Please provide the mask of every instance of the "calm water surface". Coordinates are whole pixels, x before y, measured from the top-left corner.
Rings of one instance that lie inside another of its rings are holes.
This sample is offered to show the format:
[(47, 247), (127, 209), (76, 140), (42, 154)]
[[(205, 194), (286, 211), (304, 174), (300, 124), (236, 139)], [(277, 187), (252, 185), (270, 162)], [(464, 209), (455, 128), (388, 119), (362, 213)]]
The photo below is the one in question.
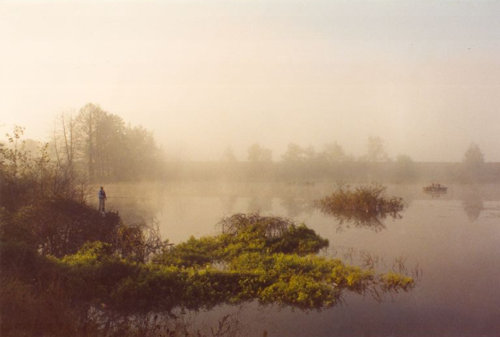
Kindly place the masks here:
[(158, 220), (162, 236), (175, 244), (192, 236), (196, 237), (220, 233), (216, 225), (221, 218), (239, 212), (259, 212), (264, 215), (284, 216), (306, 224), (322, 236), (329, 239), (330, 247), (324, 254), (341, 258), (346, 262), (359, 265), (373, 265), (377, 271), (396, 270), (416, 277), (416, 287), (409, 292), (384, 296), (380, 302), (369, 295), (346, 294), (344, 303), (327, 310), (306, 312), (278, 306), (261, 306), (251, 303), (238, 307), (222, 306), (210, 311), (193, 316), (198, 324), (209, 324), (225, 314), (232, 313), (239, 319), (241, 329), (248, 334), (261, 336), (265, 330), (269, 336), (500, 336), (500, 230), (500, 185), (482, 185), (450, 186), (448, 193), (438, 196), (423, 194), (421, 185), (397, 185), (388, 187), (386, 195), (403, 197), (407, 205), (400, 219), (383, 218), (376, 226), (348, 223), (339, 224), (338, 220), (312, 207), (312, 201), (330, 193), (335, 187), (331, 184), (239, 184), (217, 183), (177, 183), (173, 184), (125, 185), (107, 187), (109, 208), (117, 209), (129, 222), (154, 217)]

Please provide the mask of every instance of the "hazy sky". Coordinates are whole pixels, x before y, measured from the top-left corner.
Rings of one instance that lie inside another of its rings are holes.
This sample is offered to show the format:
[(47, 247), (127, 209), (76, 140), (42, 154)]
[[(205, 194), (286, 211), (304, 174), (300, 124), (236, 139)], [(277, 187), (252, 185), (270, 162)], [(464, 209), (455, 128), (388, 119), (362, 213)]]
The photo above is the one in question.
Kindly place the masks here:
[(359, 155), (365, 151), (367, 138), (372, 135), (382, 137), (391, 157), (404, 152), (417, 161), (460, 161), (470, 142), (478, 143), (488, 161), (500, 161), (500, 1), (354, 1), (276, 0), (190, 1), (0, 1), (0, 131), (6, 132), (12, 124), (26, 125), (28, 137), (41, 138), (49, 134), (58, 113), (76, 111), (87, 102), (97, 103), (105, 110), (122, 116), (126, 121), (151, 129), (168, 152), (203, 159), (218, 159), (227, 147), (231, 146), (239, 159), (246, 159), (246, 147), (256, 142), (273, 149), (276, 160), (291, 142), (320, 149), (324, 143), (338, 141), (350, 154)]

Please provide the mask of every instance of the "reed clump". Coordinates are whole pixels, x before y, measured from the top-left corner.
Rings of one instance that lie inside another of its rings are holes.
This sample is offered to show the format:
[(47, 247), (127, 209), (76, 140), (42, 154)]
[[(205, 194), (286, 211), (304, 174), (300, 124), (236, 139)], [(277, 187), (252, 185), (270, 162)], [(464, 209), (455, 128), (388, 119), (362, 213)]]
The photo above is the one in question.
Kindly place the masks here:
[(368, 185), (352, 188), (349, 186), (343, 186), (339, 187), (331, 194), (317, 201), (317, 205), (324, 213), (342, 216), (362, 216), (365, 214), (384, 217), (387, 215), (392, 215), (395, 217), (403, 210), (404, 206), (403, 198), (397, 197), (392, 197), (388, 198), (384, 194), (386, 187), (378, 185)]

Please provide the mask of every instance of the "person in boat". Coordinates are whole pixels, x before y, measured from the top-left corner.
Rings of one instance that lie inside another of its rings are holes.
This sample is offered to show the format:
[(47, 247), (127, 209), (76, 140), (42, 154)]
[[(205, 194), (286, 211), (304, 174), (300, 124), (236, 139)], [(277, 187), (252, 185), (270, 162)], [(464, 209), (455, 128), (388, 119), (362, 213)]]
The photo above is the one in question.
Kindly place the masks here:
[(101, 185), (99, 192), (98, 191), (99, 203), (99, 212), (105, 213), (105, 200), (107, 199), (106, 194), (106, 193)]

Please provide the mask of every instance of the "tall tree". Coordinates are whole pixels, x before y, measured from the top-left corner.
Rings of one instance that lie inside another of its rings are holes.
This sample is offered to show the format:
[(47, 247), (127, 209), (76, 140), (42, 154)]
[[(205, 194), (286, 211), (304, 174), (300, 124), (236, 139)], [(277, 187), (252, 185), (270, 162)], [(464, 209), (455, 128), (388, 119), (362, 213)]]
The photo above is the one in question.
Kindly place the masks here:
[(389, 157), (385, 150), (384, 145), (382, 138), (378, 137), (370, 137), (368, 138), (367, 147), (367, 152), (365, 158), (367, 161), (374, 162), (385, 162), (389, 160)]
[(221, 161), (228, 163), (232, 163), (237, 161), (237, 159), (232, 148), (231, 147), (227, 147), (223, 153), (222, 156)]
[(469, 147), (465, 153), (464, 156), (463, 162), (465, 166), (471, 168), (475, 168), (480, 167), (484, 165), (484, 156), (478, 145), (474, 143), (471, 143)]
[(463, 167), (464, 173), (466, 178), (471, 179), (476, 179), (480, 177), (483, 172), (484, 164), (484, 156), (480, 149), (478, 145), (472, 142), (469, 147), (466, 151), (464, 155), (463, 162)]
[(70, 186), (75, 182), (76, 176), (78, 176), (77, 168), (75, 164), (76, 158), (77, 143), (76, 130), (76, 122), (71, 115), (62, 113), (57, 119), (54, 127), (52, 141), (50, 144), (50, 148), (54, 164), (57, 168), (56, 172), (61, 175), (60, 179), (56, 179), (63, 185), (59, 187), (63, 189)]
[(287, 151), (283, 154), (282, 158), (284, 162), (300, 162), (305, 160), (305, 152), (303, 148), (297, 144), (293, 143), (289, 143), (287, 149)]
[(345, 154), (344, 150), (341, 145), (340, 145), (336, 142), (332, 143), (326, 144), (324, 146), (324, 150), (319, 155), (321, 160), (324, 161), (331, 163), (332, 162), (342, 162), (348, 160), (348, 156)]
[(162, 160), (160, 151), (156, 144), (152, 133), (141, 127), (126, 126), (124, 121), (120, 116), (106, 112), (96, 105), (88, 104), (81, 108), (76, 120), (79, 140), (79, 152), (81, 161), (85, 163), (90, 181), (103, 180), (125, 180), (143, 178), (151, 178), (158, 173)]
[(80, 109), (77, 119), (79, 135), (83, 141), (80, 150), (83, 157), (87, 165), (87, 173), (90, 180), (93, 181), (95, 177), (96, 155), (97, 143), (96, 134), (97, 136), (96, 125), (100, 118), (104, 113), (100, 107), (92, 103), (88, 103)]
[(248, 160), (251, 162), (271, 162), (272, 160), (272, 151), (269, 149), (263, 147), (256, 143), (252, 145), (251, 145), (248, 150)]

